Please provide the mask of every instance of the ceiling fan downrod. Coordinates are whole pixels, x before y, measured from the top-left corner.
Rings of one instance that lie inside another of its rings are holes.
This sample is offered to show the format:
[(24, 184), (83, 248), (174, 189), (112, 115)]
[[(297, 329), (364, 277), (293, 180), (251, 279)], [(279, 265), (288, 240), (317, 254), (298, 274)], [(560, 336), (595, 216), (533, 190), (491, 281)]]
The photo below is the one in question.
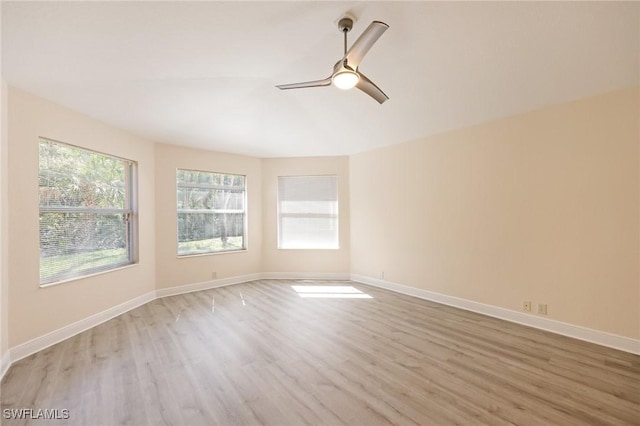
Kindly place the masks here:
[(351, 18), (345, 17), (338, 22), (338, 26), (340, 31), (343, 32), (344, 36), (344, 55), (346, 55), (347, 51), (347, 33), (352, 29), (353, 25), (353, 21)]

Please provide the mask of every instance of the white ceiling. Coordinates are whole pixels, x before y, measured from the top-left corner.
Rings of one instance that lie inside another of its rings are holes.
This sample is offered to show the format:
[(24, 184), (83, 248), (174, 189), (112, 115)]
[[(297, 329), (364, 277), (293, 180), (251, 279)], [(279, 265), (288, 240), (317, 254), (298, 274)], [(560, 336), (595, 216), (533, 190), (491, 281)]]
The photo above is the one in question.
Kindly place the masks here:
[[(639, 85), (640, 3), (589, 2), (467, 3), (391, 2), (2, 2), (2, 74), (7, 83), (155, 141), (262, 157), (289, 156), (345, 155), (398, 143), (619, 88)], [(358, 90), (342, 91), (333, 87), (280, 91), (273, 85), (325, 78), (331, 74), (333, 65), (342, 55), (342, 36), (335, 23), (346, 11), (358, 18), (348, 40), (351, 44), (372, 20), (382, 20), (391, 26), (369, 53), (359, 68), (388, 94), (391, 99), (382, 106)]]

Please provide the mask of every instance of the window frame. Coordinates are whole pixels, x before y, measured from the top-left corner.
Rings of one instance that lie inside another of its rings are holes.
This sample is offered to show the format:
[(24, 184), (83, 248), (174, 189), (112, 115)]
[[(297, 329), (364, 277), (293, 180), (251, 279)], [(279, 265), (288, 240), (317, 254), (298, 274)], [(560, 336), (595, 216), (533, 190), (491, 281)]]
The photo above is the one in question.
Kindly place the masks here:
[[(339, 201), (340, 197), (339, 184), (339, 176), (336, 174), (313, 174), (311, 175), (289, 175), (277, 176), (277, 196), (276, 198), (277, 210), (276, 214), (277, 218), (277, 250), (340, 250), (340, 216)], [(315, 178), (317, 177), (331, 177), (335, 178), (336, 188), (336, 210), (335, 214), (322, 214), (312, 213), (305, 216), (305, 215), (299, 213), (293, 214), (282, 213), (281, 210), (280, 187), (280, 179), (287, 178)], [(282, 219), (284, 216), (295, 217), (318, 217), (335, 218), (336, 224), (336, 247), (283, 247), (281, 235), (282, 227)]]
[[(38, 136), (38, 165), (41, 158), (40, 147), (42, 143), (50, 143), (81, 151), (106, 157), (123, 162), (124, 169), (124, 186), (125, 190), (124, 205), (122, 209), (114, 208), (106, 208), (43, 206), (38, 202), (40, 218), (43, 213), (69, 213), (99, 215), (107, 215), (120, 214), (124, 215), (125, 229), (126, 261), (91, 268), (79, 273), (71, 273), (67, 272), (57, 274), (44, 281), (39, 277), (39, 286), (43, 288), (102, 274), (133, 266), (139, 263), (138, 242), (138, 231), (139, 227), (138, 220), (138, 165), (136, 161), (115, 155), (42, 136)], [(41, 272), (43, 255), (39, 254), (39, 275)], [(41, 234), (39, 230), (38, 235), (40, 248), (41, 240)], [(38, 175), (41, 171), (39, 164)], [(38, 183), (38, 192), (41, 187)]]
[[(248, 176), (244, 174), (214, 171), (191, 168), (176, 167), (175, 172), (176, 180), (175, 178), (176, 210), (176, 257), (179, 259), (201, 256), (218, 255), (225, 254), (246, 252), (248, 248)], [(230, 190), (239, 190), (235, 187), (223, 185), (196, 184), (180, 185), (177, 178), (180, 171), (195, 172), (222, 175), (238, 176), (244, 178), (243, 195), (242, 199), (243, 203), (243, 217), (242, 226), (243, 224), (242, 248), (233, 248), (225, 250), (218, 250), (184, 253), (179, 252), (180, 237), (179, 222), (179, 216), (181, 213), (204, 214), (218, 214), (221, 212), (214, 209), (178, 209), (178, 192), (181, 187)]]

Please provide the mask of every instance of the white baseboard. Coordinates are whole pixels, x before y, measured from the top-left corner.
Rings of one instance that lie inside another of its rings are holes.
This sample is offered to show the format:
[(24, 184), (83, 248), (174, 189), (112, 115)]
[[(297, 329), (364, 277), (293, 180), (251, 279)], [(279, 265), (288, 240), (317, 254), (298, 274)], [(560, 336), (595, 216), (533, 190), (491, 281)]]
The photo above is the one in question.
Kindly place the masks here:
[(11, 364), (30, 355), (62, 341), (73, 336), (151, 301), (160, 298), (203, 290), (248, 282), (260, 279), (305, 279), (328, 280), (349, 280), (350, 276), (348, 273), (255, 273), (250, 274), (161, 289), (150, 292), (108, 309), (21, 344), (10, 349), (2, 359), (0, 377), (7, 371)]
[(265, 273), (257, 273), (208, 281), (197, 283), (160, 289), (156, 290), (156, 297), (160, 298), (182, 294), (243, 283), (261, 279), (290, 279), (303, 280), (303, 279), (314, 280), (348, 281), (350, 278), (350, 273), (318, 273), (296, 272), (269, 272)]
[(428, 300), (454, 307), (517, 323), (604, 346), (640, 355), (640, 341), (630, 338), (545, 318), (494, 306), (442, 294), (422, 289), (407, 286), (379, 279), (351, 273), (351, 280), (357, 282)]
[(340, 273), (293, 273), (268, 272), (239, 276), (156, 290), (145, 294), (44, 335), (14, 347), (5, 353), (0, 360), (0, 380), (12, 364), (19, 360), (138, 307), (155, 299), (181, 294), (248, 282), (260, 279), (299, 279), (344, 281), (349, 280), (467, 310), (586, 341), (640, 355), (640, 341), (625, 337), (540, 317), (468, 300), (356, 274)]
[(0, 364), (0, 382), (8, 370), (11, 364), (10, 350), (7, 350), (3, 356), (1, 357)]
[(350, 281), (350, 273), (331, 273), (309, 272), (264, 272), (260, 274), (260, 279), (275, 279), (316, 280), (341, 281)]
[(197, 283), (160, 289), (156, 290), (156, 297), (160, 298), (182, 294), (204, 290), (232, 285), (261, 279), (261, 274), (256, 273), (252, 274), (213, 280)]
[(89, 329), (109, 320), (130, 310), (134, 309), (155, 299), (155, 291), (152, 291), (93, 315), (21, 344), (10, 349), (10, 359), (12, 364), (19, 360)]

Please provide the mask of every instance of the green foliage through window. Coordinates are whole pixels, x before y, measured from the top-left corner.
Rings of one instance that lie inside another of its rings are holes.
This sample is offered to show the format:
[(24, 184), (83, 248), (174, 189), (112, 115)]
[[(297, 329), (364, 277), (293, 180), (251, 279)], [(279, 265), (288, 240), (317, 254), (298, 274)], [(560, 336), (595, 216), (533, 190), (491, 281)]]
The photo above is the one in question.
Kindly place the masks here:
[(177, 169), (177, 201), (178, 255), (188, 255), (241, 250), (246, 249), (246, 225), (245, 221), (246, 215), (245, 176), (192, 170)]
[(45, 139), (39, 140), (40, 256), (40, 283), (45, 284), (90, 274), (133, 263), (132, 231), (134, 222), (132, 191), (134, 164), (133, 162)]

